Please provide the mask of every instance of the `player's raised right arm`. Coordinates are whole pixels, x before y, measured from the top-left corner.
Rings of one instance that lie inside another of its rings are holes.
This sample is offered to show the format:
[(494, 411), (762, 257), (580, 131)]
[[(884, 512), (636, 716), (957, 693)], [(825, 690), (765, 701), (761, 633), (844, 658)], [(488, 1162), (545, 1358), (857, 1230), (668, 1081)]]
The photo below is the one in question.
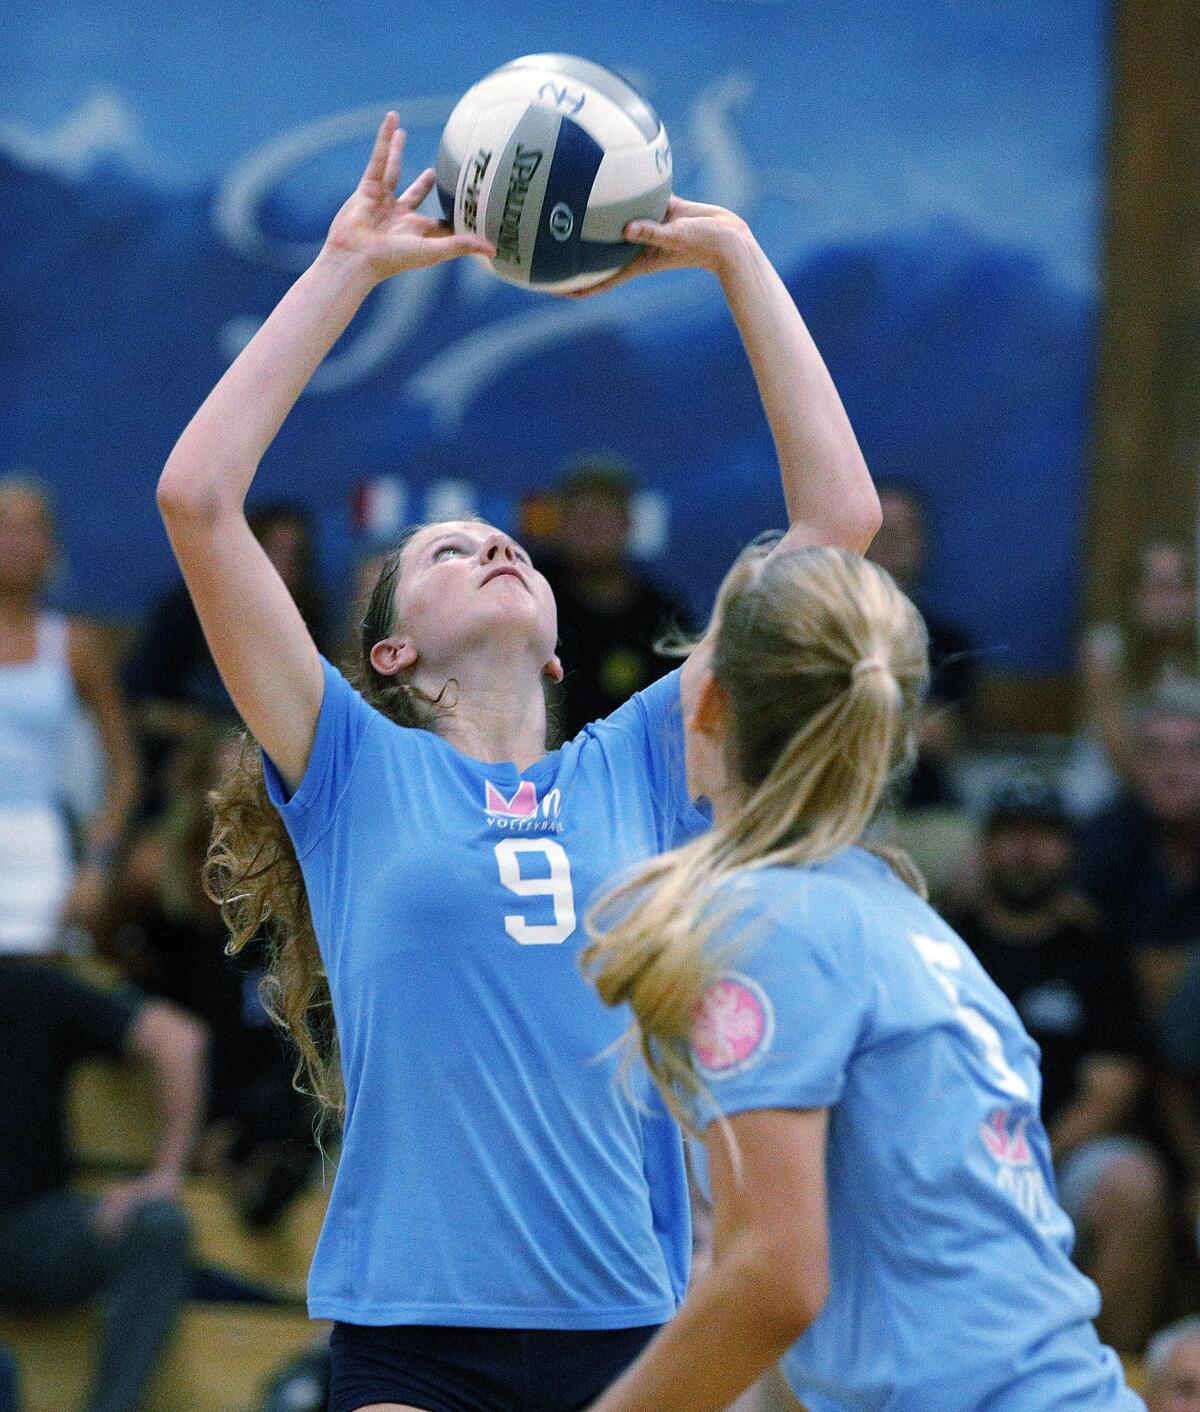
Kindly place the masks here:
[(305, 386), (376, 283), (404, 270), (427, 266), (466, 253), (495, 253), (479, 236), (455, 236), (444, 223), (419, 214), (418, 208), (433, 185), (433, 172), (425, 171), (399, 199), (395, 194), (404, 140), (395, 112), (386, 115), (360, 184), (336, 216), (319, 257), (292, 287), (219, 382), (181, 435), (158, 481), (158, 504), (214, 659), (243, 720), (294, 789), (304, 774), (321, 705), (323, 682), (317, 650), (290, 595), (246, 523), (244, 502), (260, 460)]

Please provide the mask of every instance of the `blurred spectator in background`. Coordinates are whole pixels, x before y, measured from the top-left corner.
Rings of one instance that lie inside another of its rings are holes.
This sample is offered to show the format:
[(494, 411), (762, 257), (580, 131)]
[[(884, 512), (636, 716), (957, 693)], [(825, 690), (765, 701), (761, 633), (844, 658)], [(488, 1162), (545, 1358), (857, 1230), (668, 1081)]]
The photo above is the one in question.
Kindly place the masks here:
[(1173, 1324), (1156, 1334), (1148, 1346), (1144, 1362), (1145, 1390), (1148, 1412), (1200, 1412), (1200, 1319), (1188, 1318)]
[(340, 629), (336, 650), (336, 660), (339, 664), (355, 662), (361, 657), (363, 622), (372, 592), (382, 572), (390, 550), (361, 550), (355, 560), (345, 604), (345, 616)]
[[(188, 1277), (189, 1224), (176, 1195), (195, 1136), (203, 1098), (204, 1040), (201, 1026), (162, 1003), (88, 987), (46, 962), (0, 956), (0, 1307), (30, 1313), (59, 1311), (96, 1299), (102, 1316), (102, 1334), (89, 1412), (135, 1412), (184, 1296)], [(71, 1164), (65, 1128), (67, 1088), (74, 1065), (89, 1057), (142, 1059), (151, 1067), (162, 1123), (157, 1161), (146, 1175), (119, 1183), (99, 1197), (70, 1189)]]
[(1095, 625), (1085, 636), (1081, 658), (1084, 727), (1065, 778), (1072, 811), (1088, 818), (1113, 801), (1124, 780), (1136, 775), (1136, 744), (1129, 732), (1130, 707), (1137, 697), (1200, 674), (1197, 646), (1197, 610), (1193, 559), (1181, 546), (1166, 541), (1153, 541), (1142, 547), (1124, 621)]
[(868, 557), (887, 570), (922, 612), (929, 634), (931, 676), (926, 711), (921, 722), (919, 759), (908, 782), (905, 803), (910, 809), (931, 805), (957, 805), (960, 800), (953, 772), (964, 736), (969, 729), (977, 684), (972, 642), (963, 629), (931, 612), (924, 594), (923, 580), (929, 556), (929, 528), (924, 504), (914, 489), (892, 482), (878, 486), (883, 521), (868, 551)]
[(1159, 1112), (1180, 1168), (1183, 1190), (1182, 1208), (1188, 1223), (1193, 1254), (1200, 1254), (1200, 950), (1199, 946), (1194, 951), (1175, 991), (1166, 1005), (1156, 1028), (1160, 1073), (1158, 1088)]
[[(159, 600), (125, 667), (125, 685), (136, 708), (146, 780), (145, 812), (158, 813), (166, 804), (164, 773), (173, 748), (206, 722), (238, 720), (210, 654), (185, 585), (181, 581)], [(315, 573), (313, 528), (308, 510), (288, 502), (270, 502), (249, 512), (247, 520), (292, 596), (321, 652), (328, 649), (325, 601)]]
[(953, 924), (1012, 1004), (1041, 1050), (1042, 1112), (1056, 1166), (1060, 1201), (1078, 1228), (1077, 1263), (1100, 1287), (1103, 1303), (1097, 1325), (1103, 1338), (1125, 1353), (1140, 1352), (1159, 1312), (1170, 1236), (1165, 1165), (1149, 1145), (1125, 1132), (1146, 1077), (1147, 1035), (1139, 1014), (1136, 982), (1122, 951), (1108, 934), (1093, 906), (1068, 886), (1074, 853), (1071, 826), (1059, 797), (1033, 779), (1008, 785), (995, 797), (984, 820), (979, 895)]
[(628, 469), (612, 461), (586, 460), (570, 470), (558, 486), (558, 525), (551, 553), (537, 555), (537, 565), (551, 584), (558, 604), (559, 654), (566, 670), (563, 730), (568, 739), (589, 723), (606, 716), (634, 694), (678, 665), (655, 654), (655, 644), (663, 635), (684, 625), (684, 612), (678, 603), (650, 582), (633, 563), (628, 552), (634, 484)]
[(21, 1406), (17, 1362), (8, 1349), (0, 1344), (0, 1412), (20, 1412)]
[(327, 1412), (331, 1382), (331, 1363), (327, 1337), (322, 1337), (312, 1348), (288, 1360), (267, 1377), (260, 1399), (255, 1404), (256, 1412)]
[(1152, 1012), (1157, 1013), (1169, 997), (1200, 940), (1200, 682), (1181, 678), (1161, 685), (1129, 714), (1132, 750), (1129, 787), (1111, 807), (1084, 827), (1080, 843), (1080, 880), (1130, 950)]
[[(41, 602), (59, 554), (49, 490), (31, 477), (0, 477), (0, 952), (45, 952), (55, 948), (66, 926), (91, 931), (104, 904), (112, 865), (138, 791), (136, 756), (120, 693), (100, 636), (88, 624), (44, 610)], [(100, 810), (88, 821), (70, 821), (66, 815), (62, 769), (75, 714), (81, 701), (96, 720), (106, 768), (106, 790)], [(78, 867), (71, 826), (75, 822), (82, 855)]]
[(171, 802), (162, 815), (141, 831), (118, 877), (104, 936), (104, 947), (140, 988), (162, 997), (203, 1020), (210, 1034), (208, 1126), (204, 1147), (206, 1164), (224, 1172), (242, 1221), (254, 1230), (270, 1226), (309, 1180), (317, 1161), (312, 1108), (291, 1082), (295, 1062), (258, 996), (264, 960), (251, 945), (235, 960), (224, 953), (227, 932), (217, 907), (204, 893), (201, 877), (212, 826), (209, 794), (237, 764), (242, 738), (230, 728), (208, 723), (177, 751), (169, 775)]
[(977, 686), (974, 646), (964, 630), (930, 611), (924, 592), (923, 580), (929, 556), (929, 527), (924, 502), (913, 488), (894, 482), (883, 482), (878, 488), (883, 520), (867, 556), (888, 571), (921, 610), (929, 633), (930, 685), (919, 728), (917, 757), (910, 774), (901, 782), (885, 826), (891, 840), (910, 853), (926, 877), (934, 902), (943, 902), (975, 841), (975, 831), (962, 806), (956, 771), (970, 729)]

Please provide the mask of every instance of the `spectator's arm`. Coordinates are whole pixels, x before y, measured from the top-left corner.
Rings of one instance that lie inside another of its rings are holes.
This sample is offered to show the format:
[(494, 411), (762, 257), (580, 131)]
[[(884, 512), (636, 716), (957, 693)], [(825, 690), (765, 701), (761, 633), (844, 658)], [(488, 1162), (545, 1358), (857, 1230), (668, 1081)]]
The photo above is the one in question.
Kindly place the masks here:
[(202, 1025), (163, 1002), (149, 1002), (140, 1010), (129, 1028), (125, 1053), (146, 1062), (152, 1073), (161, 1126), (157, 1155), (151, 1170), (139, 1178), (118, 1184), (106, 1193), (95, 1216), (100, 1229), (111, 1234), (119, 1228), (135, 1208), (153, 1199), (175, 1197), (197, 1137), (204, 1110), (206, 1035)]
[(134, 1021), (127, 1041), (127, 1054), (144, 1060), (152, 1072), (161, 1126), (159, 1144), (153, 1171), (174, 1183), (182, 1177), (203, 1117), (207, 1038), (202, 1024), (162, 1001), (147, 1002)]
[(175, 1197), (197, 1138), (204, 1111), (206, 1034), (202, 1025), (166, 1003), (150, 1001), (141, 1008), (130, 1025), (125, 1043), (125, 1055), (145, 1061), (152, 1073), (160, 1124), (158, 1149), (153, 1166), (144, 1176), (116, 1185), (106, 1193), (97, 1212), (97, 1226), (110, 1234), (120, 1228), (132, 1210), (153, 1199)]
[(1126, 1056), (1096, 1054), (1084, 1060), (1079, 1091), (1074, 1099), (1059, 1115), (1048, 1133), (1056, 1162), (1087, 1141), (1108, 1135), (1119, 1129), (1129, 1116), (1142, 1086), (1143, 1068), (1139, 1062)]
[(106, 774), (106, 792), (101, 810), (88, 825), (86, 844), (90, 854), (107, 859), (124, 834), (137, 800), (139, 781), (137, 757), (125, 704), (107, 653), (94, 628), (74, 620), (70, 628), (70, 660), (73, 677), (81, 698), (96, 722), (105, 756)]
[(1123, 777), (1128, 778), (1136, 763), (1136, 753), (1132, 744), (1126, 718), (1128, 695), (1120, 633), (1113, 624), (1102, 624), (1090, 629), (1084, 637), (1081, 653), (1081, 680), (1085, 720), (1088, 727), (1100, 740), (1113, 765)]
[(105, 766), (105, 792), (102, 806), (87, 824), (84, 855), (63, 910), (62, 923), (68, 927), (77, 927), (94, 936), (106, 905), (115, 853), (121, 841), (137, 801), (139, 789), (139, 771), (130, 724), (117, 680), (99, 635), (88, 625), (73, 620), (70, 625), (69, 650), (71, 673), (81, 699), (89, 709), (99, 731)]
[(198, 1135), (205, 1105), (205, 1054), (209, 1042), (199, 1021), (160, 1001), (150, 1001), (138, 1014), (128, 1037), (128, 1053), (150, 1064), (162, 1127), (153, 1171), (175, 1183), (182, 1177)]
[(1200, 1121), (1197, 1116), (1196, 1091), (1196, 1080), (1169, 1069), (1160, 1074), (1156, 1087), (1157, 1101), (1156, 1107), (1171, 1147), (1184, 1168), (1187, 1186), (1200, 1181)]

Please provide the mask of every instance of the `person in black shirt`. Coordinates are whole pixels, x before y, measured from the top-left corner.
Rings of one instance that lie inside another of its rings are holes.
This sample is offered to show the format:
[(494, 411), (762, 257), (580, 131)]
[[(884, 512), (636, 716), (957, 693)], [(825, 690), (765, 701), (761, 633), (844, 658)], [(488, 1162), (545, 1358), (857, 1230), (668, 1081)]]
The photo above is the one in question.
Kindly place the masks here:
[(1135, 765), (1130, 789), (1108, 810), (1086, 825), (1079, 840), (1079, 883), (1113, 921), (1126, 941), (1154, 1013), (1161, 1011), (1200, 945), (1200, 682), (1182, 679), (1161, 686), (1140, 704), (1132, 719)]
[(609, 714), (634, 694), (679, 664), (654, 652), (656, 641), (684, 625), (684, 615), (679, 604), (644, 577), (632, 563), (626, 550), (631, 526), (632, 479), (628, 471), (616, 463), (592, 460), (581, 463), (560, 482), (558, 493), (558, 525), (552, 553), (538, 556), (538, 565), (552, 587), (558, 606), (559, 654), (565, 668), (563, 718), (564, 735), (569, 739), (586, 725)]
[(1145, 1078), (1146, 1041), (1139, 1011), (1136, 980), (1094, 907), (1067, 886), (1073, 852), (1072, 830), (1060, 800), (1039, 783), (1028, 781), (1007, 786), (993, 801), (985, 818), (981, 851), (981, 884), (974, 902), (953, 918), (953, 924), (1011, 1003), (1042, 1052), (1042, 1112), (1057, 1169), (1060, 1200), (1080, 1232), (1079, 1264), (1100, 1286), (1104, 1304), (1097, 1324), (1106, 1340), (1127, 1353), (1140, 1350), (1154, 1325), (1168, 1253), (1169, 1227), (1165, 1167), (1150, 1145), (1126, 1133)]
[[(134, 1412), (185, 1294), (190, 1228), (176, 1194), (196, 1132), (203, 1091), (204, 1041), (202, 1028), (167, 1005), (94, 989), (45, 962), (0, 957), (0, 1306), (23, 1312), (53, 1311), (98, 1298), (103, 1314), (103, 1330), (88, 1412)], [(67, 1087), (75, 1064), (90, 1057), (139, 1058), (150, 1064), (163, 1121), (157, 1160), (150, 1171), (93, 1196), (71, 1189), (72, 1161), (65, 1130)]]
[[(238, 722), (236, 712), (215, 666), (185, 584), (181, 582), (169, 589), (156, 603), (123, 671), (123, 683), (138, 716), (146, 782), (145, 813), (158, 813), (167, 803), (166, 771), (172, 751), (210, 721)], [(323, 652), (328, 649), (326, 604), (315, 570), (314, 534), (311, 516), (300, 504), (272, 500), (249, 512), (247, 520), (295, 601), (314, 640)]]
[(918, 759), (905, 785), (904, 808), (915, 809), (932, 805), (953, 806), (959, 802), (953, 772), (964, 734), (968, 731), (977, 687), (976, 654), (970, 637), (961, 627), (931, 612), (921, 588), (929, 551), (928, 517), (922, 500), (913, 487), (886, 480), (877, 486), (882, 514), (881, 526), (868, 551), (868, 557), (887, 570), (921, 611), (929, 634), (930, 684), (920, 727)]

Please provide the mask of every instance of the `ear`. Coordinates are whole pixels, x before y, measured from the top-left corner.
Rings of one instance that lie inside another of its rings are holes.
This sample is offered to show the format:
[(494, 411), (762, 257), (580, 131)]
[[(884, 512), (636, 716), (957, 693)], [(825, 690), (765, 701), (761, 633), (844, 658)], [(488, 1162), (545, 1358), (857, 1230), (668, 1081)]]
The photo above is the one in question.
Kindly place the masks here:
[(710, 737), (720, 735), (724, 729), (729, 700), (727, 692), (711, 671), (706, 669), (701, 679), (699, 694), (689, 727), (696, 734)]
[(555, 683), (561, 683), (564, 677), (564, 670), (558, 656), (554, 654), (543, 669), (543, 674), (547, 676)]
[(414, 666), (418, 660), (418, 653), (411, 644), (395, 637), (388, 637), (375, 644), (370, 651), (370, 661), (376, 671), (385, 676), (394, 676)]

